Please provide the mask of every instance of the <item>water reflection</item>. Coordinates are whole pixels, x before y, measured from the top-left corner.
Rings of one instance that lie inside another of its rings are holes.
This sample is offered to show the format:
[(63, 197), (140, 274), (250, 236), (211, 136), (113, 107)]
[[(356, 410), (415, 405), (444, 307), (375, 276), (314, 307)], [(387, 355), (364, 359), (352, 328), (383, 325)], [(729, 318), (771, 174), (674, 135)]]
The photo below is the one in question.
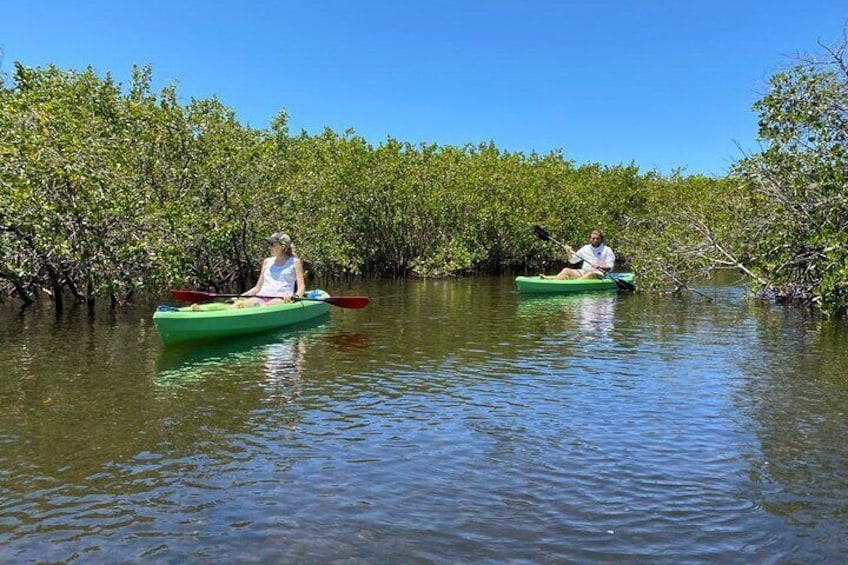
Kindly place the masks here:
[(157, 362), (154, 382), (160, 386), (178, 386), (198, 381), (210, 376), (242, 370), (248, 367), (261, 373), (259, 377), (267, 379), (275, 379), (287, 374), (300, 372), (305, 346), (305, 338), (327, 332), (329, 326), (327, 318), (321, 318), (279, 331), (197, 344), (184, 344), (180, 346), (163, 348)]
[(103, 318), (0, 315), (0, 562), (144, 561), (371, 562), (593, 562), (712, 563), (841, 562), (848, 547), (845, 468), (848, 463), (848, 361), (845, 326), (740, 302), (740, 290), (710, 293), (716, 300), (673, 301), (609, 293), (527, 298), (515, 294), (511, 278), (440, 281), (378, 281), (356, 291), (373, 296), (372, 306), (362, 311), (333, 310), (329, 319), (299, 329), (193, 346), (164, 349), (146, 311)]
[(806, 312), (793, 309), (752, 309), (750, 318), (755, 321), (751, 335), (757, 354), (746, 358), (742, 364), (744, 383), (736, 402), (738, 410), (757, 423), (758, 448), (746, 454), (751, 467), (750, 474), (757, 503), (776, 515), (785, 516), (795, 523), (804, 524), (821, 537), (828, 537), (844, 531), (848, 510), (848, 477), (843, 471), (848, 465), (848, 453), (843, 442), (834, 439), (848, 437), (848, 357), (836, 353), (845, 349), (846, 321), (822, 320)]
[(619, 296), (614, 293), (584, 293), (578, 294), (547, 296), (520, 296), (518, 303), (518, 317), (523, 320), (536, 320), (551, 324), (563, 331), (574, 330), (582, 335), (598, 338), (607, 338), (615, 326), (615, 311)]

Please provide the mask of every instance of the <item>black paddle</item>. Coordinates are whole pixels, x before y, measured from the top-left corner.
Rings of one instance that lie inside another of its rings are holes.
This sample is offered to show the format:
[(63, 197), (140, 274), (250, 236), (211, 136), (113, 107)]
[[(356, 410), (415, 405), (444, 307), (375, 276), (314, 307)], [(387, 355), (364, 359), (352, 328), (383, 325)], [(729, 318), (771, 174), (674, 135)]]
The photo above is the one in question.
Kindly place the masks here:
[[(533, 231), (538, 238), (544, 241), (552, 242), (564, 249), (568, 251), (568, 246), (554, 239), (545, 229), (538, 225), (535, 225)], [(629, 292), (635, 291), (635, 285), (608, 272), (604, 272), (604, 278), (608, 278), (612, 279), (620, 290), (631, 291)], [(583, 261), (587, 260), (574, 253), (574, 255)], [(569, 254), (569, 263), (571, 258)]]

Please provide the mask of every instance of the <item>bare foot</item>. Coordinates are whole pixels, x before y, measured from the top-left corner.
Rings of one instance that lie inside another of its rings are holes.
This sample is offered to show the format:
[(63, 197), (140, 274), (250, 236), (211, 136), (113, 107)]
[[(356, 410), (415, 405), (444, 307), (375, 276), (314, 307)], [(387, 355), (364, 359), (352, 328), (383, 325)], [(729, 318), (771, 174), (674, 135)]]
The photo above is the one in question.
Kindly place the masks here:
[(191, 305), (191, 310), (195, 312), (201, 311), (201, 309), (199, 305), (195, 303)]

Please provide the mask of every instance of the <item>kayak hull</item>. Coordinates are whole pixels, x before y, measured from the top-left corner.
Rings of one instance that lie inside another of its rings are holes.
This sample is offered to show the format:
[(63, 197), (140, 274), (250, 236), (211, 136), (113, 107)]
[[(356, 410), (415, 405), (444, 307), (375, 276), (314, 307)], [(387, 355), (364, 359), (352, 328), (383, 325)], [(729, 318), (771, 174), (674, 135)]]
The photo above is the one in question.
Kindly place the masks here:
[[(258, 306), (243, 308), (233, 308), (231, 304), (217, 302), (197, 305), (197, 311), (190, 306), (173, 310), (157, 311), (153, 317), (154, 324), (162, 339), (166, 345), (188, 342), (204, 341), (257, 333), (276, 329), (300, 323), (327, 314), (330, 307), (328, 303), (310, 300), (303, 300), (285, 304)], [(316, 298), (325, 298), (330, 296), (325, 292), (319, 291), (311, 295)]]
[[(520, 276), (514, 279), (519, 292), (530, 294), (548, 294), (555, 293), (559, 294), (617, 290), (618, 288), (616, 281), (611, 278), (595, 279), (573, 279), (559, 280), (552, 278), (541, 278), (537, 276)], [(634, 281), (632, 273), (616, 273), (615, 277), (632, 285)]]

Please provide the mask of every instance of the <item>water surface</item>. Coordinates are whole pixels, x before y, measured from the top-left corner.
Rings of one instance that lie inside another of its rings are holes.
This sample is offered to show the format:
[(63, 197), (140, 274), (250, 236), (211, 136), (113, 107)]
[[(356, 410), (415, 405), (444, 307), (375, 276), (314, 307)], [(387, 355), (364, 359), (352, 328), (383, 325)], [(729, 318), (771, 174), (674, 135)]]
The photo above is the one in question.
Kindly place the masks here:
[(822, 321), (806, 313), (744, 301), (742, 286), (703, 287), (715, 302), (608, 293), (528, 298), (515, 293), (509, 276), (445, 281), (358, 282), (348, 293), (371, 295), (371, 306), (358, 312), (334, 308), (329, 316), (296, 329), (202, 345), (164, 348), (150, 321), (153, 305), (137, 305), (116, 313), (72, 311), (57, 320), (47, 306), (21, 310), (0, 304), (0, 561), (309, 562), (551, 562), (751, 563), (842, 562), (848, 548), (848, 417), (848, 361), (845, 323)]

